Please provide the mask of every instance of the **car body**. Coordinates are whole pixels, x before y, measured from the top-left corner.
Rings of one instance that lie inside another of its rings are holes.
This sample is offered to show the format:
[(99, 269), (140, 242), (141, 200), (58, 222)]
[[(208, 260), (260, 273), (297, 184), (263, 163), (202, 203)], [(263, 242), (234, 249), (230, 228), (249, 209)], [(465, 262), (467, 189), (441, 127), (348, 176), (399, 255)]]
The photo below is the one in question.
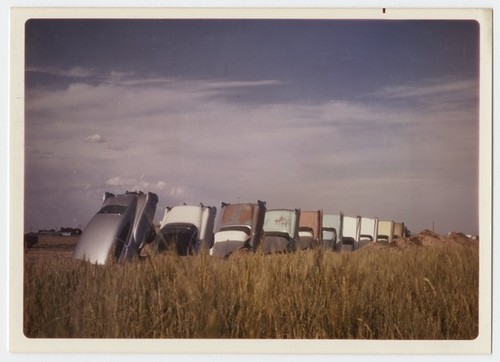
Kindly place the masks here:
[(378, 232), (378, 225), (379, 223), (378, 218), (361, 217), (360, 236), (359, 243), (359, 247), (363, 246), (370, 242), (373, 242), (377, 240)]
[(394, 221), (381, 220), (378, 224), (377, 242), (389, 243), (393, 243), (392, 242), (394, 238)]
[(398, 223), (399, 222), (394, 222), (394, 238), (401, 238), (405, 236), (405, 227), (404, 222)]
[(262, 239), (260, 249), (265, 254), (295, 251), (299, 242), (299, 231), (300, 209), (274, 209), (266, 211), (263, 226)]
[(178, 255), (192, 255), (204, 250), (208, 251), (213, 244), (213, 234), (216, 211), (215, 207), (201, 205), (180, 205), (173, 207), (168, 207), (165, 211), (164, 217), (160, 224), (160, 229), (156, 236), (152, 246), (155, 251), (162, 252), (171, 249), (175, 249)]
[(126, 192), (117, 196), (107, 191), (104, 195), (104, 200), (99, 210), (86, 226), (75, 247), (73, 255), (75, 259), (87, 260), (92, 263), (105, 264), (110, 260), (121, 261), (127, 261), (137, 257), (144, 245), (154, 239), (154, 231), (153, 220), (158, 200), (157, 195), (153, 193), (133, 192)]
[(340, 242), (342, 235), (343, 212), (338, 214), (323, 214), (322, 227), (322, 232), (323, 248), (327, 250), (335, 250)]
[(209, 254), (214, 256), (225, 257), (237, 250), (242, 249), (248, 249), (254, 252), (259, 245), (266, 208), (264, 200), (256, 203), (243, 203), (237, 204), (221, 203), (221, 214), (218, 228), (214, 236), (214, 243), (212, 248), (210, 249)]
[(357, 249), (359, 245), (360, 236), (361, 230), (361, 217), (359, 216), (354, 217), (350, 216), (345, 216), (345, 214), (343, 218), (342, 235), (340, 249), (344, 251), (353, 251)]
[(301, 211), (300, 215), (299, 230), (299, 248), (302, 250), (306, 249), (310, 249), (318, 247), (322, 245), (322, 225), (323, 213), (321, 209), (316, 211)]

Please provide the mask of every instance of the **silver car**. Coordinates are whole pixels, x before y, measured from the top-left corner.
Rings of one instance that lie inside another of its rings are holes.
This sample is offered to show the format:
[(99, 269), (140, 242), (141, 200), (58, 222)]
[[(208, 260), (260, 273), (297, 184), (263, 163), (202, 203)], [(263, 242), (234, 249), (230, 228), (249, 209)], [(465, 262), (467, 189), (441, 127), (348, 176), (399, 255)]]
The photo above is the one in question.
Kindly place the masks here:
[(145, 244), (154, 240), (155, 234), (153, 220), (159, 198), (155, 193), (128, 192), (124, 194), (116, 195), (106, 192), (104, 196), (104, 200), (101, 207), (97, 213), (90, 221), (76, 244), (73, 256), (76, 259), (86, 260), (92, 263), (105, 264), (110, 260), (121, 261), (126, 261), (136, 258)]

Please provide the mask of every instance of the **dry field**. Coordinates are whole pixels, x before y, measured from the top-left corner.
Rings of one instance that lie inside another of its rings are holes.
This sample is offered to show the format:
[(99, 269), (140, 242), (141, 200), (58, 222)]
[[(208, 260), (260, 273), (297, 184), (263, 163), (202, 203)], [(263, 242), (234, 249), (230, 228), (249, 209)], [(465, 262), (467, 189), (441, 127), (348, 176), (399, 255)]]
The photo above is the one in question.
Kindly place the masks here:
[(203, 255), (192, 257), (179, 257), (171, 254), (149, 255), (146, 251), (144, 260), (130, 263), (97, 266), (71, 259), (72, 249), (78, 238), (41, 236), (39, 243), (25, 252), (24, 285), (24, 330), (27, 337), (36, 338), (295, 338), (317, 339), (474, 339), (478, 332), (478, 241), (473, 241), (458, 233), (443, 237), (427, 231), (410, 238), (400, 239), (393, 246), (371, 244), (354, 252), (336, 253), (318, 250), (279, 255), (242, 254), (223, 260)]

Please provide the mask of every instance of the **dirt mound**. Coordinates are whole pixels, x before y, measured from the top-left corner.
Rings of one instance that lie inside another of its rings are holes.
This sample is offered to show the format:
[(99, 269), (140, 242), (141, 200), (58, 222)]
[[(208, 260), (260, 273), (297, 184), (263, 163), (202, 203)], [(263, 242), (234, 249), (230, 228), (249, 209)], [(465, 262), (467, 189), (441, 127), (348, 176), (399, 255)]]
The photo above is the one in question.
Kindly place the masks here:
[(395, 240), (396, 244), (399, 246), (406, 244), (409, 244), (425, 246), (441, 245), (455, 242), (462, 243), (471, 242), (473, 239), (464, 234), (460, 232), (451, 232), (447, 235), (441, 235), (436, 233), (429, 230), (424, 230), (416, 235), (411, 236), (406, 238), (399, 238)]
[(369, 252), (369, 253), (376, 252), (385, 252), (390, 245), (386, 243), (378, 242), (371, 242), (362, 246), (354, 252), (364, 253)]
[(429, 245), (434, 245), (440, 243), (444, 241), (442, 236), (432, 231), (426, 229), (416, 235), (411, 237), (412, 238), (417, 242), (424, 246)]
[(475, 240), (477, 239), (472, 239), (472, 238), (460, 232), (450, 232), (447, 237), (452, 241), (462, 243), (467, 243)]

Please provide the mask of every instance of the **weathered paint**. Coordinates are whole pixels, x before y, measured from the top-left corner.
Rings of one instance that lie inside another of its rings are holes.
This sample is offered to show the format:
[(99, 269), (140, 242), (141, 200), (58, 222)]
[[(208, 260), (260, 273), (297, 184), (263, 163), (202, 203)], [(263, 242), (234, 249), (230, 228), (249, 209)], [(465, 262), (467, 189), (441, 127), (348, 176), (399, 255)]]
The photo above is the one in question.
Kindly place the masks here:
[(399, 223), (395, 222), (394, 225), (394, 238), (400, 237), (404, 237), (404, 232), (405, 226), (404, 228), (404, 223)]
[(261, 247), (263, 253), (266, 254), (278, 252), (293, 251), (295, 250), (298, 239), (299, 222), (300, 214), (300, 210), (278, 209), (266, 211), (263, 226), (263, 233)]
[(317, 211), (301, 211), (300, 218), (299, 226), (300, 246), (301, 249), (313, 248), (322, 245), (322, 223), (323, 213), (321, 209)]
[[(265, 202), (259, 201), (255, 204), (250, 203), (234, 204), (222, 203), (219, 225), (214, 237), (214, 244), (210, 251), (210, 255), (219, 256), (225, 256), (241, 248), (247, 248), (254, 250), (258, 247), (262, 234), (262, 230), (266, 209)], [(234, 231), (229, 239), (226, 231)], [(248, 228), (248, 236), (243, 235), (247, 234)]]
[(336, 244), (341, 240), (342, 232), (342, 227), (343, 213), (337, 214), (323, 214), (322, 227), (322, 234), (323, 244), (324, 248), (329, 249), (335, 249)]
[(263, 233), (276, 232), (285, 233), (291, 236), (295, 235), (297, 231), (297, 226), (299, 218), (299, 215), (296, 210), (274, 209), (276, 210), (267, 210), (265, 216), (263, 226)]
[(252, 226), (254, 214), (258, 211), (258, 204), (229, 204), (227, 205), (223, 205), (221, 210), (222, 214), (219, 226), (219, 229), (226, 226), (243, 225)]
[(386, 241), (390, 243), (392, 243), (394, 236), (394, 222), (392, 221), (379, 221), (378, 228), (378, 232), (377, 241)]

